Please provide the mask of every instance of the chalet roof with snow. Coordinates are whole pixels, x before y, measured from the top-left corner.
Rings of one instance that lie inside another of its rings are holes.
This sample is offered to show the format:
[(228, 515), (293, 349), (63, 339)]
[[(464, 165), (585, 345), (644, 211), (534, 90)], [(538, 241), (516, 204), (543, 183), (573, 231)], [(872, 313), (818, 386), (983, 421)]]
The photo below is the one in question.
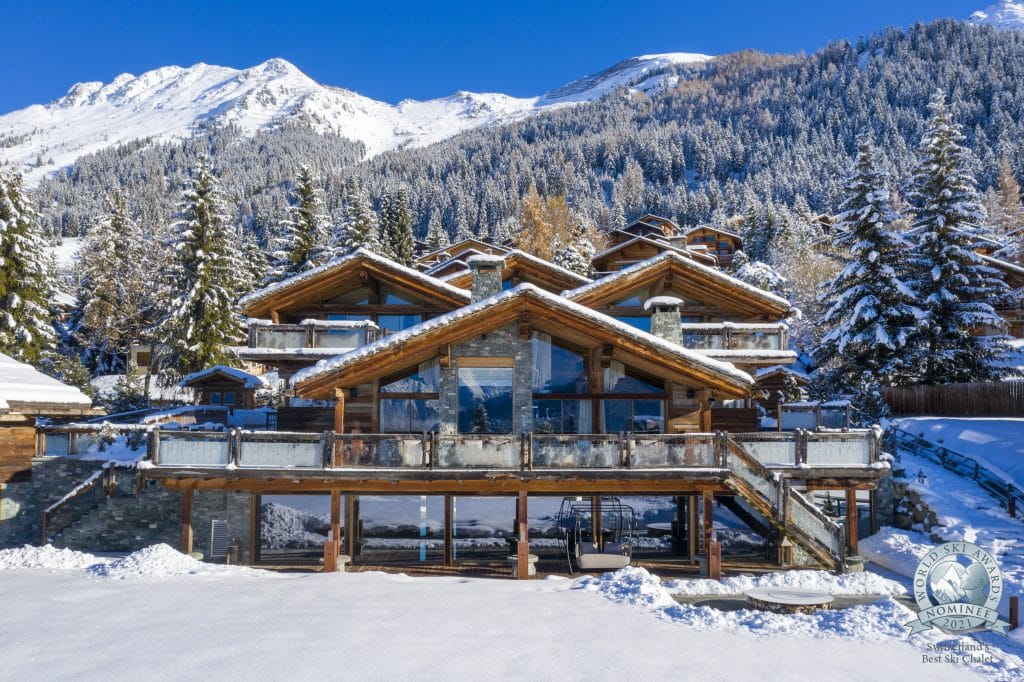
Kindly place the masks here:
[(93, 414), (103, 414), (102, 410), (93, 410), (91, 398), (77, 388), (63, 383), (43, 373), (31, 366), (0, 353), (0, 414), (46, 415), (51, 416)]
[[(533, 284), (552, 293), (556, 293), (590, 283), (592, 280), (579, 274), (561, 267), (551, 262), (520, 250), (513, 250), (504, 255), (504, 265), (502, 273), (502, 280), (510, 280), (513, 287), (524, 282)], [(444, 281), (458, 287), (468, 289), (472, 286), (472, 271), (466, 270), (447, 276)]]
[(706, 232), (710, 232), (730, 237), (736, 240), (742, 241), (742, 237), (738, 233), (721, 227), (704, 225), (705, 226), (699, 226), (687, 228), (682, 232), (682, 236), (689, 236), (694, 233), (702, 231)]
[[(717, 259), (705, 250), (694, 250), (682, 245), (673, 244), (663, 239), (654, 239), (642, 236), (637, 236), (609, 247), (592, 258), (592, 262), (598, 271), (608, 271), (607, 265), (618, 260), (643, 260), (659, 253), (674, 251), (682, 256), (701, 261), (712, 266), (717, 265)], [(636, 253), (641, 256), (636, 259)]]
[(404, 266), (365, 249), (358, 249), (350, 254), (247, 295), (239, 301), (243, 313), (250, 317), (273, 317), (277, 311), (300, 308), (362, 286), (370, 277), (401, 288), (418, 297), (452, 308), (467, 304), (470, 300), (470, 293), (412, 268)]
[(609, 357), (677, 383), (717, 389), (726, 395), (740, 397), (748, 395), (754, 379), (728, 362), (720, 362), (643, 331), (530, 284), (521, 285), (389, 336), (301, 371), (293, 376), (293, 385), (299, 397), (315, 399), (332, 398), (336, 388), (350, 388), (438, 356), (445, 349), (511, 324), (519, 324), (521, 334), (536, 329), (586, 348), (605, 349)]
[(583, 305), (595, 308), (610, 305), (642, 287), (660, 284), (664, 289), (680, 291), (690, 297), (705, 301), (712, 297), (723, 308), (734, 310), (749, 317), (763, 316), (775, 320), (784, 318), (793, 311), (791, 304), (785, 299), (728, 275), (713, 267), (706, 266), (673, 250), (669, 250), (627, 268), (601, 278), (590, 284), (563, 292), (563, 296)]
[(416, 260), (417, 264), (429, 266), (457, 257), (464, 252), (472, 249), (480, 253), (504, 253), (509, 250), (502, 246), (493, 244), (475, 237), (471, 237), (445, 247), (440, 248), (420, 256)]
[(200, 371), (184, 376), (179, 383), (179, 387), (192, 387), (213, 379), (225, 379), (229, 381), (236, 382), (246, 389), (269, 388), (269, 383), (265, 378), (225, 365), (216, 365)]

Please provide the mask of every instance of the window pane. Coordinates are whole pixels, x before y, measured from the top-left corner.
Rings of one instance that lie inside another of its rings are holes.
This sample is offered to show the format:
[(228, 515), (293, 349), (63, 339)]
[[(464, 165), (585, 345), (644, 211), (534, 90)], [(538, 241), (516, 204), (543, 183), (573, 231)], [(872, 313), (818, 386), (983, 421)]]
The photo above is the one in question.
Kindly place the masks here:
[(650, 332), (651, 326), (651, 318), (648, 316), (615, 316), (616, 319), (629, 325), (646, 332)]
[(363, 288), (359, 288), (343, 294), (342, 294), (331, 299), (327, 302), (345, 305), (367, 305), (369, 302), (369, 293), (367, 289)]
[(652, 383), (626, 373), (626, 368), (624, 364), (618, 361), (611, 361), (609, 367), (605, 369), (604, 379), (605, 385), (605, 392), (610, 393), (664, 393), (663, 386)]
[(460, 433), (508, 433), (512, 431), (513, 393), (513, 368), (459, 368), (458, 373), (458, 429)]
[(438, 400), (410, 399), (380, 399), (380, 427), (382, 433), (411, 433), (436, 432), (439, 426), (438, 405)]
[(382, 314), (377, 316), (377, 324), (386, 332), (396, 332), (413, 326), (422, 322), (422, 315), (386, 315)]
[(398, 294), (393, 291), (387, 290), (382, 293), (382, 303), (388, 305), (417, 305), (417, 303), (409, 299), (403, 295)]
[(534, 400), (534, 429), (539, 433), (571, 434), (576, 433), (588, 433), (592, 432), (591, 423), (591, 402), (586, 400)]
[(545, 333), (535, 332), (531, 339), (533, 364), (532, 373), (532, 389), (534, 393), (588, 393), (588, 382), (584, 357), (558, 345), (551, 344), (551, 336)]
[(639, 400), (633, 402), (633, 410), (632, 431), (646, 433), (660, 433), (663, 429), (663, 401), (659, 400)]
[(630, 296), (614, 303), (612, 305), (616, 307), (642, 307), (644, 301), (648, 296), (648, 289), (644, 288)]
[(602, 406), (603, 431), (606, 433), (617, 433), (631, 430), (632, 408), (632, 401), (624, 400), (603, 400)]
[(234, 405), (235, 401), (235, 396), (234, 392), (225, 392), (223, 395), (223, 401), (225, 405)]
[(438, 393), (440, 372), (439, 362), (435, 359), (422, 363), (413, 372), (406, 376), (380, 386), (380, 392), (385, 393)]
[(215, 405), (221, 405), (221, 397), (222, 397), (220, 392), (210, 392), (210, 404)]

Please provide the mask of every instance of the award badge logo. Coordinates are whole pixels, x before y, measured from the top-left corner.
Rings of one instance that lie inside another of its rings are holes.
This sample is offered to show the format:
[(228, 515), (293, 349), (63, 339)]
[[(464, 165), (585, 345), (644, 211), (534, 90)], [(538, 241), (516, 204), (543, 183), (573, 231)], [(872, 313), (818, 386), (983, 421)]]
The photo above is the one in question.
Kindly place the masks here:
[(933, 549), (920, 560), (913, 578), (914, 597), (919, 610), (918, 618), (905, 624), (911, 635), (934, 628), (955, 634), (984, 629), (1007, 634), (1008, 622), (1000, 620), (997, 609), (1003, 592), (1003, 580), (998, 564), (990, 554), (975, 544), (967, 542), (948, 542)]

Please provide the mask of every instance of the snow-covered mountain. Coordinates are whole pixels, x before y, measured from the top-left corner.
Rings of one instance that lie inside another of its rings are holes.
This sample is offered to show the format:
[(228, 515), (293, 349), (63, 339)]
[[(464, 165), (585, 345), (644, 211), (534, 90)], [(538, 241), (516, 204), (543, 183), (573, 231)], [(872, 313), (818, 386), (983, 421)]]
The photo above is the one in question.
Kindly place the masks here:
[(621, 86), (649, 89), (663, 86), (668, 78), (648, 75), (669, 65), (704, 62), (711, 57), (697, 54), (676, 53), (636, 57), (536, 97), (518, 98), (502, 94), (461, 92), (444, 98), (423, 101), (405, 100), (393, 106), (342, 88), (320, 85), (284, 59), (273, 59), (245, 71), (200, 63), (188, 68), (166, 66), (137, 76), (122, 74), (109, 83), (89, 82), (76, 84), (62, 97), (46, 105), (34, 105), (0, 117), (0, 162), (21, 166), (29, 183), (35, 183), (47, 173), (72, 164), (78, 157), (111, 146), (145, 138), (164, 140), (185, 137), (200, 124), (235, 125), (248, 133), (290, 119), (299, 119), (321, 131), (330, 131), (365, 144), (369, 156), (400, 147), (426, 145), (478, 126), (492, 125), (529, 115), (553, 106), (591, 101)]
[(974, 12), (969, 19), (972, 23), (991, 25), (1002, 30), (1024, 30), (1024, 2), (1008, 0), (1002, 0), (985, 9)]

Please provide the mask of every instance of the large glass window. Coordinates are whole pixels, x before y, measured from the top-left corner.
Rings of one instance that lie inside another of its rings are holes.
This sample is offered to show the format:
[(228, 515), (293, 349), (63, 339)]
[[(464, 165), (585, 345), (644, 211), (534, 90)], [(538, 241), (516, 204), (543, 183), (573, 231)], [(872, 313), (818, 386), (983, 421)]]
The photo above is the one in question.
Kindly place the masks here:
[(605, 394), (620, 394), (623, 398), (609, 398), (602, 400), (602, 425), (605, 433), (629, 432), (640, 433), (655, 433), (663, 431), (664, 421), (664, 386), (653, 380), (628, 370), (622, 362), (612, 360), (604, 374)]
[(650, 332), (651, 328), (651, 320), (650, 316), (617, 316), (614, 318), (631, 326), (646, 332)]
[(458, 371), (457, 414), (457, 424), (459, 433), (508, 433), (512, 432), (513, 400), (513, 367), (460, 367)]
[[(585, 355), (553, 342), (551, 335), (535, 331), (531, 338), (534, 429), (540, 433), (592, 433), (592, 414), (591, 403), (587, 398), (589, 387)], [(567, 397), (579, 395), (579, 399)]]
[(439, 403), (438, 396), (440, 372), (439, 362), (435, 359), (423, 363), (407, 373), (383, 382), (380, 387), (379, 418), (381, 433), (417, 433), (437, 431), (439, 426)]
[(409, 315), (395, 314), (377, 314), (377, 324), (386, 333), (393, 333), (416, 325), (423, 321), (423, 316), (418, 314)]
[(328, 313), (325, 318), (330, 321), (366, 321), (371, 319), (371, 315), (362, 313), (352, 314)]

